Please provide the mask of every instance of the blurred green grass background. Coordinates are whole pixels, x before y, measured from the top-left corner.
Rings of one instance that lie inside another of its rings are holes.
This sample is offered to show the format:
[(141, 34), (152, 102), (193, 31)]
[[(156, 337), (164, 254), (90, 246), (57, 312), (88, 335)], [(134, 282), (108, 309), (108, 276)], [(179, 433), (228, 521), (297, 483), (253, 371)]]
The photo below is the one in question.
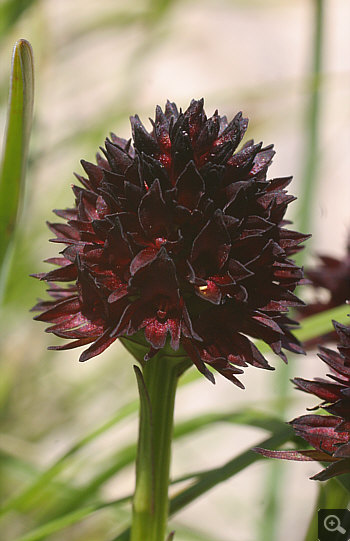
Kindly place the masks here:
[[(146, 123), (158, 102), (162, 106), (167, 98), (186, 108), (191, 98), (205, 97), (205, 108), (210, 115), (215, 109), (231, 118), (240, 109), (251, 119), (247, 137), (275, 144), (277, 152), (270, 176), (294, 175), (291, 193), (304, 194), (306, 163), (310, 145), (310, 97), (315, 89), (312, 68), (316, 2), (311, 0), (152, 0), (135, 0), (130, 6), (120, 0), (99, 2), (88, 0), (1, 0), (0, 7), (0, 125), (4, 127), (11, 51), (14, 42), (21, 36), (33, 43), (36, 81), (35, 111), (24, 207), (17, 233), (17, 242), (4, 305), (1, 312), (0, 451), (1, 501), (15, 501), (10, 511), (1, 516), (0, 541), (12, 541), (52, 519), (101, 500), (109, 502), (132, 492), (133, 470), (131, 465), (116, 474), (113, 470), (118, 450), (135, 442), (137, 426), (135, 413), (67, 459), (55, 479), (44, 478), (40, 487), (16, 502), (15, 498), (73, 444), (112, 417), (119, 408), (138, 397), (130, 357), (118, 344), (90, 363), (79, 365), (76, 352), (48, 352), (45, 348), (53, 342), (40, 325), (32, 321), (28, 310), (43, 293), (43, 284), (28, 277), (30, 273), (44, 271), (43, 259), (56, 254), (57, 245), (47, 243), (50, 235), (43, 222), (54, 219), (50, 209), (69, 207), (73, 202), (70, 185), (81, 158), (90, 160), (111, 130), (128, 139), (130, 132), (128, 116), (137, 112)], [(339, 256), (344, 249), (349, 223), (350, 60), (348, 26), (350, 6), (347, 0), (324, 1), (323, 71), (318, 82), (321, 105), (317, 127), (317, 143), (313, 160), (317, 167), (317, 185), (301, 215), (296, 202), (288, 217), (308, 226), (313, 235), (309, 256), (318, 250)], [(278, 493), (266, 489), (272, 478), (267, 463), (259, 463), (218, 487), (174, 517), (172, 524), (178, 541), (252, 541), (259, 539), (294, 541), (303, 538), (316, 499), (316, 485), (308, 480), (315, 466), (290, 464), (282, 475)], [(222, 380), (214, 388), (201, 379), (179, 390), (175, 417), (179, 421), (207, 412), (232, 411), (252, 405), (288, 419), (313, 401), (289, 391), (284, 414), (278, 407), (279, 386), (286, 375), (312, 376), (320, 367), (315, 359), (292, 359), (289, 371), (275, 360), (276, 373), (247, 372), (244, 382), (247, 388), (243, 393)], [(184, 437), (174, 446), (173, 477), (220, 464), (262, 439), (261, 429), (216, 423), (211, 429)], [(128, 505), (89, 512), (87, 518), (55, 534), (40, 537), (52, 541), (112, 541), (130, 519)], [(276, 493), (280, 502), (276, 512)]]

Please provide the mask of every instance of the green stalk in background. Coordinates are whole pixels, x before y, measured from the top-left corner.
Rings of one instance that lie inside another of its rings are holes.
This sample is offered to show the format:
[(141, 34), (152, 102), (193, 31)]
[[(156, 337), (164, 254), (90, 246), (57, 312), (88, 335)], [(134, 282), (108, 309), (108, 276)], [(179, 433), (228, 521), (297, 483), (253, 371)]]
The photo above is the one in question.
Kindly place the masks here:
[[(297, 225), (300, 231), (305, 232), (312, 230), (312, 209), (315, 198), (315, 194), (317, 185), (317, 181), (319, 154), (320, 128), (320, 110), (321, 88), (321, 81), (323, 58), (322, 53), (323, 49), (324, 31), (324, 0), (314, 0), (314, 18), (313, 45), (310, 95), (306, 105), (306, 113), (304, 130), (306, 135), (305, 140), (305, 152), (304, 163), (301, 181), (301, 187), (298, 200), (299, 201), (297, 221)], [(299, 265), (303, 264), (305, 249), (298, 254), (297, 260)], [(308, 247), (310, 250), (310, 243)]]
[(15, 45), (13, 50), (9, 96), (7, 112), (7, 120), (0, 171), (0, 300), (3, 296), (6, 281), (6, 277), (10, 264), (14, 232), (24, 190), (24, 183), (33, 112), (34, 86), (33, 52), (30, 43), (21, 38)]
[[(317, 182), (319, 147), (320, 121), (320, 87), (322, 68), (322, 47), (324, 36), (324, 0), (314, 0), (313, 35), (311, 82), (310, 95), (307, 101), (304, 131), (306, 135), (305, 147), (306, 151), (303, 169), (301, 187), (298, 199), (299, 203), (297, 221), (298, 230), (305, 233), (312, 230), (312, 208), (315, 197)], [(270, 464), (266, 482), (263, 487), (265, 504), (262, 522), (259, 529), (260, 541), (277, 541), (279, 524), (281, 496), (285, 464), (276, 461)], [(277, 397), (281, 406), (279, 411), (283, 419), (286, 413), (290, 384), (290, 366), (279, 367), (279, 375), (277, 383)], [(302, 250), (296, 258), (298, 265), (302, 266), (306, 250)]]

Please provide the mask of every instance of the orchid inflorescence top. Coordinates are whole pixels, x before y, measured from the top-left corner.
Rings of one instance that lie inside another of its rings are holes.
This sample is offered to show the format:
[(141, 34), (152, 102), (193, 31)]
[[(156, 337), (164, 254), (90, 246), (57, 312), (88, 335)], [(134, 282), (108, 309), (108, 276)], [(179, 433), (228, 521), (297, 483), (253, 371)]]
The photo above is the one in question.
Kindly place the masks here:
[(133, 143), (113, 135), (105, 142), (104, 157), (97, 155), (97, 165), (82, 161), (87, 178), (76, 175), (82, 186), (73, 186), (75, 204), (73, 208), (54, 212), (66, 222), (48, 224), (56, 238), (52, 240), (65, 246), (59, 257), (46, 260), (59, 268), (36, 276), (48, 282), (52, 300), (39, 302), (34, 309), (41, 312), (35, 319), (52, 324), (46, 331), (71, 341), (52, 349), (65, 349), (89, 345), (79, 359), (84, 361), (102, 352), (119, 337), (141, 337), (150, 347), (145, 359), (149, 359), (168, 343), (173, 350), (183, 349), (200, 371), (213, 381), (211, 367), (239, 386), (244, 387), (236, 376), (248, 365), (264, 368), (272, 368), (250, 339), (261, 339), (286, 361), (283, 349), (299, 353), (303, 351), (291, 331), (295, 323), (286, 316), (289, 307), (303, 304), (292, 292), (303, 278), (302, 270), (291, 259), (307, 236), (288, 229), (284, 217), (288, 204), (295, 199), (284, 190), (292, 178), (265, 179), (274, 153), (272, 145), (266, 147), (249, 140), (237, 151), (247, 128), (248, 120), (238, 113), (230, 123), (216, 111), (212, 117), (206, 118), (202, 100), (193, 100), (185, 112), (179, 111), (174, 103), (167, 102), (164, 112), (158, 105), (150, 134), (137, 116), (131, 118)]

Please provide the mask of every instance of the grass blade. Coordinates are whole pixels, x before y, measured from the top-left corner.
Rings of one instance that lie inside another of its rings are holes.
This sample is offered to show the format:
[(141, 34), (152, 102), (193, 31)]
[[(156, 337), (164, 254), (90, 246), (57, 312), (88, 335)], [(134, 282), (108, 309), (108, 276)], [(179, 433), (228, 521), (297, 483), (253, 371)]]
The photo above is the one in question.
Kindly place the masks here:
[(7, 113), (7, 120), (0, 171), (0, 268), (4, 263), (5, 259), (13, 234), (23, 192), (23, 188), (27, 159), (28, 148), (32, 123), (34, 92), (34, 79), (33, 56), (31, 45), (28, 41), (22, 39), (17, 41), (14, 47), (12, 59), (9, 99)]
[[(75, 454), (104, 433), (118, 424), (129, 416), (137, 412), (139, 405), (137, 400), (129, 403), (120, 408), (110, 419), (71, 446), (62, 456), (48, 468), (39, 475), (32, 483), (17, 494), (7, 500), (0, 509), (0, 516), (12, 509), (20, 509), (32, 504), (45, 488), (50, 483), (63, 471), (69, 459), (73, 458)], [(116, 473), (129, 464), (134, 460), (136, 447), (135, 445), (130, 445), (119, 451), (113, 466), (105, 470), (94, 479), (91, 483), (89, 495), (96, 492), (97, 488), (107, 480), (111, 475)], [(191, 383), (196, 377), (196, 373), (193, 369), (190, 374), (186, 374), (187, 378), (181, 378), (179, 386)]]
[(78, 451), (127, 417), (132, 413), (136, 412), (138, 408), (138, 402), (134, 401), (119, 409), (114, 416), (101, 426), (80, 440), (75, 444), (54, 463), (48, 469), (41, 473), (37, 479), (17, 495), (14, 496), (7, 501), (0, 510), (0, 516), (8, 511), (12, 509), (18, 509), (32, 503), (39, 496), (41, 492), (64, 468), (68, 459), (74, 456)]
[(47, 539), (47, 537), (79, 522), (93, 513), (102, 509), (112, 506), (115, 508), (129, 501), (130, 497), (126, 497), (111, 502), (92, 505), (83, 508), (63, 516), (47, 523), (16, 539), (16, 541), (39, 541), (43, 539)]

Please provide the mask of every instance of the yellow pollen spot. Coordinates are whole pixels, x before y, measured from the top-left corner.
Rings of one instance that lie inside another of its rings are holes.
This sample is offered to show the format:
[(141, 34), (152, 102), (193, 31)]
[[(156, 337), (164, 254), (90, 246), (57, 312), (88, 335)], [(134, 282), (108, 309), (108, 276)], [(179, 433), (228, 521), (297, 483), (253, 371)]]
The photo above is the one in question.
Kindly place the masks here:
[(199, 290), (203, 293), (205, 293), (207, 291), (208, 287), (207, 285), (203, 286), (199, 286)]

